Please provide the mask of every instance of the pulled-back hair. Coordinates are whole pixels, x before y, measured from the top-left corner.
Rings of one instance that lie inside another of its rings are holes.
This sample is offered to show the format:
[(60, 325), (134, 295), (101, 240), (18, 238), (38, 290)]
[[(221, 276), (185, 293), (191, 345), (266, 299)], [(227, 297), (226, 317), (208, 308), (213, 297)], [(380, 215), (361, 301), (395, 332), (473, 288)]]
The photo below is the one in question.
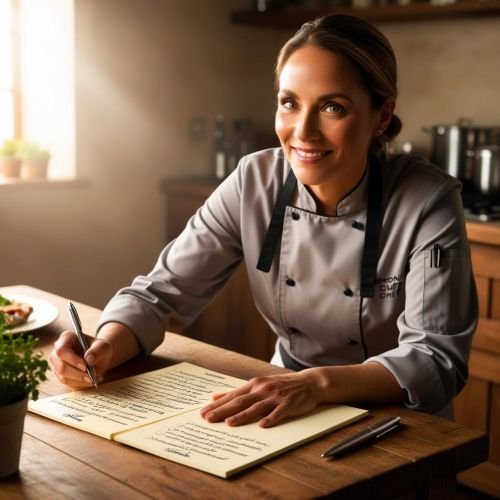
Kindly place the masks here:
[[(293, 37), (288, 40), (280, 51), (276, 65), (276, 85), (278, 86), (280, 73), (289, 58), (297, 49), (307, 46), (315, 46), (345, 57), (357, 68), (363, 85), (366, 91), (370, 96), (373, 108), (377, 110), (381, 108), (387, 99), (397, 97), (397, 65), (394, 52), (388, 40), (376, 27), (360, 18), (353, 16), (339, 14), (326, 16), (303, 24)], [(372, 147), (374, 151), (379, 151), (400, 132), (402, 125), (401, 120), (394, 114), (383, 135), (373, 138)]]

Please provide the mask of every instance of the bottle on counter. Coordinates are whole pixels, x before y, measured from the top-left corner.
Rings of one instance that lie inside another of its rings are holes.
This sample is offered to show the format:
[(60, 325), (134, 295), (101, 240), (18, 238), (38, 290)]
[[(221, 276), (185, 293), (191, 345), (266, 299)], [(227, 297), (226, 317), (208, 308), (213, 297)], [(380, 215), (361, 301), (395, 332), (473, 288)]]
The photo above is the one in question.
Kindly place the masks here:
[(228, 150), (228, 167), (230, 172), (236, 168), (241, 158), (256, 150), (252, 123), (249, 118), (238, 118), (233, 120), (230, 140)]
[(227, 173), (227, 140), (225, 132), (224, 119), (223, 115), (220, 114), (215, 117), (214, 128), (213, 164), (214, 173), (217, 179), (222, 179), (226, 177)]
[(227, 166), (227, 174), (233, 171), (236, 167), (241, 157), (239, 148), (240, 136), (240, 120), (236, 119), (232, 121), (232, 127), (229, 135), (226, 142)]
[(256, 150), (252, 123), (249, 118), (240, 118), (234, 119), (230, 122), (231, 126), (226, 129), (223, 115), (217, 115), (215, 119), (214, 134), (214, 169), (216, 177), (221, 180), (228, 176), (237, 166), (240, 159), (244, 156)]
[(242, 157), (256, 151), (257, 150), (254, 129), (250, 118), (241, 118), (239, 128), (240, 128), (239, 141), (239, 153), (240, 157)]

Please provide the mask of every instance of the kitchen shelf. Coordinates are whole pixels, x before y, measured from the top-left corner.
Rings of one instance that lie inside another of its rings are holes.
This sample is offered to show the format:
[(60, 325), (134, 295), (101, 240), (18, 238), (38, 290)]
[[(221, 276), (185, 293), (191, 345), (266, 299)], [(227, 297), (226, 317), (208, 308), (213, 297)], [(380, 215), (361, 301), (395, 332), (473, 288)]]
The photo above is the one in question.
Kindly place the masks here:
[(460, 1), (454, 4), (440, 5), (432, 5), (428, 3), (411, 3), (407, 5), (397, 5), (375, 6), (360, 8), (336, 6), (314, 9), (291, 8), (280, 10), (271, 10), (264, 12), (260, 12), (253, 10), (234, 11), (231, 15), (231, 20), (234, 24), (290, 29), (296, 29), (303, 23), (314, 18), (334, 13), (356, 15), (368, 20), (376, 22), (390, 22), (415, 21), (437, 19), (448, 19), (468, 17), (483, 17), (500, 15), (500, 0), (476, 0), (474, 1)]

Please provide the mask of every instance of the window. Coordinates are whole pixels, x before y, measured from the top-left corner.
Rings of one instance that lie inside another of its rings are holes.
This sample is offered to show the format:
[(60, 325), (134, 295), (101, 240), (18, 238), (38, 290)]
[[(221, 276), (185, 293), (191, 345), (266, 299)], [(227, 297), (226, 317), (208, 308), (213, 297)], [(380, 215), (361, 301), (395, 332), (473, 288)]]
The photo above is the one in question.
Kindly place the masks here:
[(14, 138), (19, 139), (21, 135), (21, 128), (20, 93), (19, 66), (20, 58), (19, 31), (15, 26), (18, 19), (19, 9), (19, 2), (16, 0), (0, 0), (0, 141), (2, 142), (6, 139)]
[(75, 89), (74, 66), (74, 0), (0, 0), (0, 140), (11, 139), (24, 139), (35, 143), (51, 152), (49, 178), (72, 178), (75, 174)]

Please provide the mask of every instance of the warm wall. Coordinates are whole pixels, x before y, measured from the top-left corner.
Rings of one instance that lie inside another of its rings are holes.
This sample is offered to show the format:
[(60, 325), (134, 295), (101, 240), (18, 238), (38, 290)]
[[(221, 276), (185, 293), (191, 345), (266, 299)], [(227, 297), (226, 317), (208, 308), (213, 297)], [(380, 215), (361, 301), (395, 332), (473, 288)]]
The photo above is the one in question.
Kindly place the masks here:
[(384, 24), (379, 25), (394, 46), (399, 63), (400, 85), (400, 96), (398, 109), (404, 124), (400, 139), (413, 141), (423, 152), (429, 148), (429, 136), (422, 132), (422, 127), (437, 124), (453, 124), (461, 117), (471, 118), (476, 125), (500, 125), (500, 53), (500, 16), (480, 19), (452, 19), (439, 21), (412, 22)]
[[(127, 284), (135, 274), (149, 269), (164, 243), (165, 214), (159, 180), (169, 177), (206, 174), (210, 172), (209, 157), (210, 150), (209, 129), (203, 139), (191, 140), (189, 133), (189, 117), (202, 117), (210, 121), (219, 110), (229, 116), (249, 115), (261, 129), (271, 130), (273, 109), (272, 68), (277, 48), (290, 32), (234, 26), (228, 20), (231, 9), (248, 7), (248, 0), (76, 0), (77, 136), (77, 164), (79, 176), (87, 182), (73, 187), (0, 187), (0, 286), (21, 283), (33, 285), (101, 307), (117, 288)], [(400, 63), (401, 96), (399, 110), (405, 124), (402, 137), (425, 147), (428, 139), (420, 130), (423, 125), (455, 121), (458, 116), (470, 116), (478, 123), (500, 123), (500, 100), (497, 93), (500, 76), (500, 17), (488, 19), (388, 24), (379, 25), (394, 44)]]
[[(210, 131), (212, 119), (218, 111), (228, 116), (250, 115), (260, 128), (271, 128), (273, 102), (272, 75), (276, 34), (268, 32), (264, 37), (258, 29), (242, 29), (230, 24), (228, 15), (233, 7), (247, 7), (247, 1), (147, 0), (76, 0), (76, 62), (77, 160), (78, 174), (86, 183), (72, 187), (0, 186), (0, 286), (21, 283), (33, 285), (101, 307), (116, 289), (129, 283), (135, 274), (149, 270), (165, 241), (165, 217), (160, 182), (165, 177), (203, 175), (210, 173)], [(189, 118), (199, 116), (208, 121), (206, 137), (194, 141), (189, 138)]]

